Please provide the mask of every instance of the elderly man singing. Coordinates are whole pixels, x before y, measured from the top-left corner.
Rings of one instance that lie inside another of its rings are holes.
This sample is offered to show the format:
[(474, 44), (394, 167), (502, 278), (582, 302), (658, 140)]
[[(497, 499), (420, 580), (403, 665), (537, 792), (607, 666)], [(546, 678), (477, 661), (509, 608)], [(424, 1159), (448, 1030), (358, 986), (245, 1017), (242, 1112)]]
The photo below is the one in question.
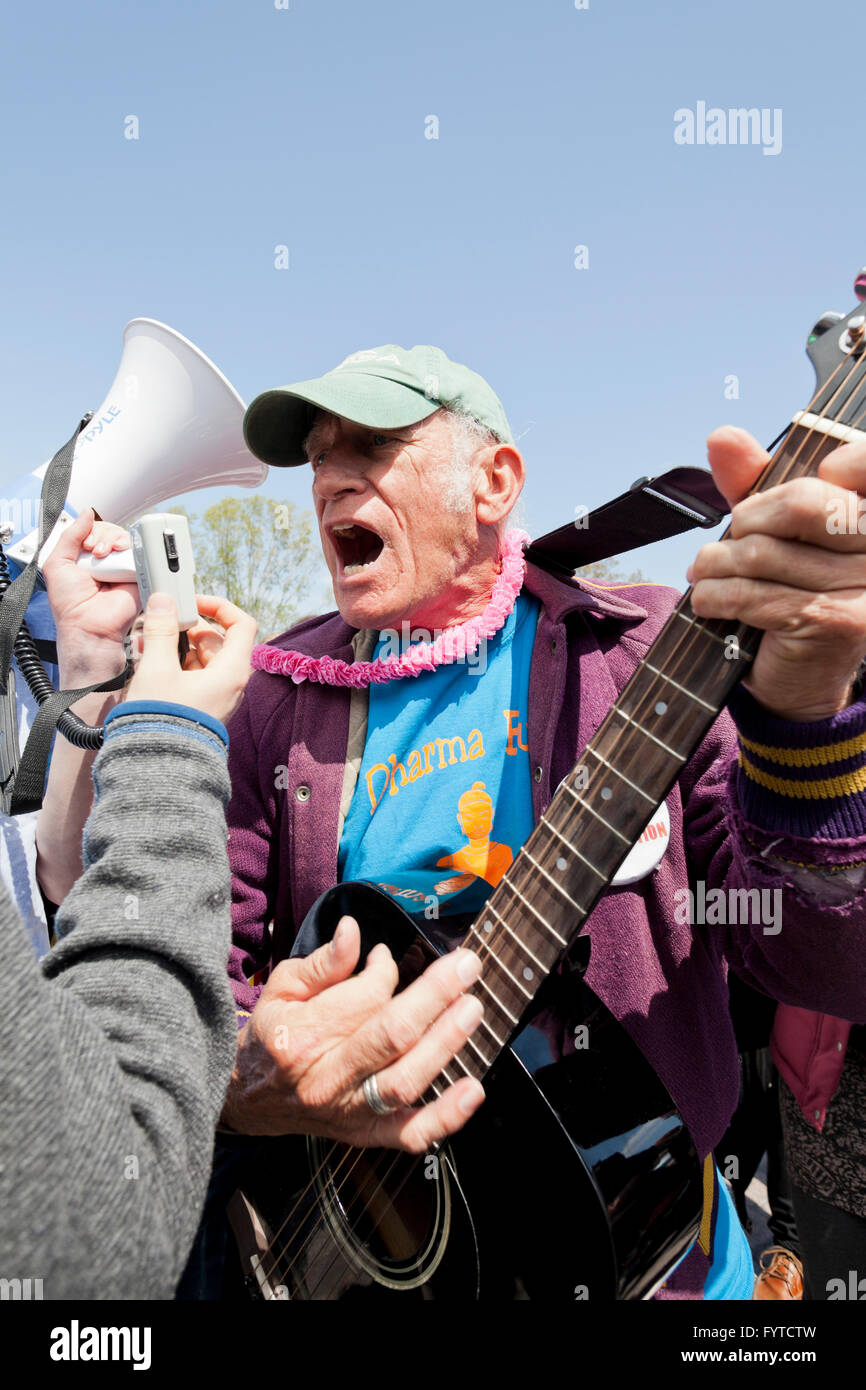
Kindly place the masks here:
[[(252, 452), (277, 466), (311, 464), (313, 500), (339, 613), (307, 621), (254, 652), (255, 673), (230, 728), (230, 855), (234, 877), (232, 974), (240, 1026), (237, 1060), (224, 1114), (225, 1127), (249, 1136), (301, 1133), (421, 1153), (463, 1123), (483, 1100), (479, 1081), (464, 1077), (429, 1105), (414, 1105), (479, 1022), (487, 998), (471, 988), (478, 961), (453, 952), (396, 997), (397, 969), (386, 947), (373, 949), (359, 975), (359, 924), (344, 917), (332, 943), (309, 956), (304, 989), (284, 979), (285, 961), (310, 905), (338, 881), (368, 879), (426, 918), (479, 910), (542, 814), (672, 610), (673, 591), (647, 584), (609, 590), (556, 577), (523, 560), (521, 536), (508, 527), (525, 475), (501, 402), (482, 378), (435, 348), (388, 345), (354, 354), (320, 378), (262, 394), (249, 407), (244, 430)], [(866, 919), (862, 865), (866, 859), (866, 710), (854, 681), (866, 644), (866, 537), (828, 533), (827, 502), (866, 489), (866, 449), (846, 444), (821, 463), (820, 474), (744, 498), (768, 457), (746, 433), (726, 427), (710, 437), (709, 456), (716, 482), (734, 507), (732, 539), (703, 546), (689, 572), (696, 615), (743, 621), (765, 633), (747, 679), (684, 768), (667, 801), (671, 833), (653, 873), (603, 893), (584, 928), (593, 946), (586, 980), (639, 1046), (672, 1094), (703, 1161), (721, 1138), (737, 1102), (737, 1056), (727, 1005), (727, 966), (778, 1000), (866, 1021)], [(749, 1298), (752, 1263), (723, 1182), (712, 1205), (712, 1240), (694, 1247), (661, 1291), (667, 1297)], [(697, 881), (726, 891), (768, 885), (784, 893), (783, 929), (748, 921), (696, 926), (673, 907)], [(312, 1024), (279, 1044), (279, 1028), (304, 1008)]]

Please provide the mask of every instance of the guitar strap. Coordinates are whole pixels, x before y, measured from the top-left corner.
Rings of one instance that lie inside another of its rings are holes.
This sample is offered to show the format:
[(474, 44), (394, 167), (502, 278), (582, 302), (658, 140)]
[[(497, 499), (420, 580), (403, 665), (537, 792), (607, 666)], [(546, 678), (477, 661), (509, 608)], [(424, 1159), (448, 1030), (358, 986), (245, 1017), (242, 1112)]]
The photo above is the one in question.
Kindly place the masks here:
[(680, 466), (654, 478), (640, 478), (623, 494), (532, 542), (525, 553), (528, 560), (551, 572), (569, 575), (578, 567), (606, 559), (698, 527), (707, 529), (716, 527), (729, 512), (728, 504), (716, 487), (709, 469)]

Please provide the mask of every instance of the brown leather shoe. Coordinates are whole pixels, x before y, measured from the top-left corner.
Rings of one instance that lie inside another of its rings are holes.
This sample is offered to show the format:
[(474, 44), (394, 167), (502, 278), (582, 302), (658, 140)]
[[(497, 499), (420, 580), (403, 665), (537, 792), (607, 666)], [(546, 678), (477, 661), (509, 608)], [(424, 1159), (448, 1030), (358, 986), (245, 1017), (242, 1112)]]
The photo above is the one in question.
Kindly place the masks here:
[(753, 1300), (803, 1300), (803, 1270), (801, 1260), (790, 1251), (780, 1246), (773, 1246), (762, 1253), (760, 1262), (761, 1271), (756, 1278), (753, 1294)]

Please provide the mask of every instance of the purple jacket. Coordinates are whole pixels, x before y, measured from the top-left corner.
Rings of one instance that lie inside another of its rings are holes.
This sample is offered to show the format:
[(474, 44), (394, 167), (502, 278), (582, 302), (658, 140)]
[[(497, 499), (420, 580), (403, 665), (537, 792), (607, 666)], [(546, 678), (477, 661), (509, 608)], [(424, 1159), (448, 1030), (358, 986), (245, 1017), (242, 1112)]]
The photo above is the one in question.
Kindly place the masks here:
[[(866, 706), (860, 702), (832, 719), (801, 725), (773, 718), (740, 689), (688, 764), (667, 799), (671, 822), (670, 845), (654, 874), (628, 887), (609, 888), (584, 927), (593, 942), (587, 981), (644, 1052), (666, 1085), (692, 1134), (701, 1159), (720, 1142), (738, 1100), (738, 1061), (727, 1001), (728, 965), (753, 986), (788, 1004), (866, 1021), (866, 899), (854, 884), (841, 894), (828, 886), (844, 867), (866, 860), (866, 794), (858, 790), (866, 751), (839, 761), (852, 745), (865, 744)], [(227, 812), (233, 880), (233, 946), (230, 969), (242, 1023), (261, 989), (247, 981), (266, 965), (287, 955), (304, 916), (318, 896), (337, 881), (338, 822), (348, 731), (349, 691), (256, 672), (229, 727), (232, 798)], [(651, 584), (608, 589), (558, 579), (528, 564), (525, 588), (541, 601), (530, 676), (528, 732), (535, 818), (540, 815), (664, 623), (677, 596), (669, 589)], [(767, 935), (760, 924), (689, 925), (674, 894), (700, 879), (706, 887), (782, 889), (782, 930)], [(354, 630), (334, 615), (308, 621), (276, 640), (276, 645), (351, 661)], [(677, 1273), (683, 1296), (699, 1296), (704, 1274), (691, 1256)], [(827, 798), (819, 774), (827, 763), (838, 775)], [(738, 767), (737, 731), (744, 747)]]

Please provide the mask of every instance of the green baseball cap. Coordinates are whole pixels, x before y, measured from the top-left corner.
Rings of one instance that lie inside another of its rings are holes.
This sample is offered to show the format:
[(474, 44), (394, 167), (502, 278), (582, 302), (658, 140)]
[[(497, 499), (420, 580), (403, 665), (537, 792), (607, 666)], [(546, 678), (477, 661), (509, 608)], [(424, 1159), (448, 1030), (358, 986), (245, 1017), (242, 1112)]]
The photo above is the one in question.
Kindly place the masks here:
[(484, 379), (464, 365), (451, 361), (442, 350), (425, 344), (408, 349), (391, 344), (354, 353), (321, 377), (264, 392), (251, 401), (244, 418), (244, 437), (249, 450), (259, 459), (277, 466), (297, 466), (307, 461), (302, 445), (317, 407), (365, 426), (384, 429), (402, 428), (419, 422), (443, 407), (456, 409), (474, 418), (503, 443), (514, 444), (502, 403)]

